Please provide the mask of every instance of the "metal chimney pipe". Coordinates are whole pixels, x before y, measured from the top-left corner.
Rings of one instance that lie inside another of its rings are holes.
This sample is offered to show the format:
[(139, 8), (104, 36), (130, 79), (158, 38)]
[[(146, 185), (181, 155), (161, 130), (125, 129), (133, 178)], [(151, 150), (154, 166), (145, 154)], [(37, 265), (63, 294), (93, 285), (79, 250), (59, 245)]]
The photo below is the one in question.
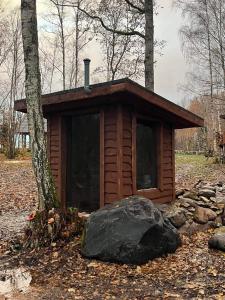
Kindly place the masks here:
[(84, 62), (84, 88), (86, 91), (90, 91), (90, 81), (89, 83), (90, 79), (90, 61), (92, 61), (88, 58), (87, 58), (83, 60)]

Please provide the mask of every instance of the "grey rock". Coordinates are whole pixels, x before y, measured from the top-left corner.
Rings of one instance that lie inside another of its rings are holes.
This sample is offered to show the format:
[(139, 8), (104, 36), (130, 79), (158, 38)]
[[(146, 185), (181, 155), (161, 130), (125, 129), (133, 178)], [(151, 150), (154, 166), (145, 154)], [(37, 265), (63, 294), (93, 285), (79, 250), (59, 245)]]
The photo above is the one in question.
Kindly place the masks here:
[(189, 211), (185, 212), (185, 214), (188, 218), (192, 218), (193, 216), (193, 212), (192, 211)]
[(183, 198), (188, 198), (194, 200), (198, 200), (199, 198), (196, 192), (192, 191), (187, 191), (189, 192), (185, 192), (183, 195)]
[(205, 231), (212, 227), (211, 226), (209, 223), (203, 224), (199, 224), (193, 221), (188, 221), (190, 222), (186, 222), (184, 226), (182, 226), (179, 230), (178, 229), (179, 233), (191, 235), (195, 233), (201, 231)]
[(150, 200), (140, 196), (132, 196), (111, 204), (113, 205), (106, 206), (91, 214), (87, 221), (85, 226), (84, 237), (82, 245), (82, 253), (85, 257), (99, 259), (105, 261), (116, 262), (130, 264), (141, 264), (145, 263), (149, 260), (167, 253), (174, 252), (181, 243), (181, 240), (177, 231), (174, 226), (170, 223), (168, 219), (164, 219), (161, 213)]
[(222, 214), (223, 212), (223, 210), (220, 210), (220, 209), (216, 211), (216, 213), (218, 216)]
[(215, 233), (209, 240), (208, 243), (209, 247), (215, 249), (223, 251), (225, 251), (225, 233), (221, 233), (223, 232), (219, 233)]
[(176, 191), (176, 197), (183, 195), (185, 192), (185, 190), (183, 189), (179, 189), (177, 190)]
[(209, 203), (207, 203), (200, 201), (197, 203), (199, 207), (200, 206), (206, 208), (211, 208), (211, 204)]
[(191, 206), (187, 208), (189, 212), (195, 212), (195, 208)]
[(210, 209), (201, 207), (196, 207), (194, 218), (194, 219), (197, 223), (204, 224), (208, 222), (208, 221), (212, 221), (216, 219), (217, 215), (215, 212)]
[(216, 206), (219, 210), (223, 210), (225, 208), (225, 204), (223, 203), (217, 203)]
[(184, 207), (188, 207), (191, 206), (195, 207), (196, 206), (196, 202), (192, 199), (188, 198), (180, 198), (179, 201), (180, 205)]
[(186, 209), (192, 206), (190, 204), (186, 202), (182, 202), (181, 204), (180, 202), (180, 206), (186, 208)]
[(210, 209), (216, 212), (217, 211), (220, 209), (216, 206), (214, 205), (211, 205)]
[(167, 212), (169, 208), (169, 205), (165, 204), (155, 204), (155, 207), (159, 209), (159, 211), (163, 214)]
[(210, 197), (210, 201), (213, 203), (216, 203), (217, 201), (217, 197)]
[(208, 198), (213, 197), (217, 196), (216, 195), (215, 191), (210, 189), (203, 189), (199, 190), (199, 196), (203, 196)]
[(207, 197), (201, 196), (200, 195), (199, 199), (204, 202), (206, 203), (210, 203), (210, 201)]
[(165, 215), (169, 220), (172, 224), (174, 226), (177, 228), (179, 228), (183, 225), (184, 225), (187, 219), (186, 215), (185, 214), (182, 209), (177, 209), (177, 210), (170, 212)]
[(215, 202), (220, 203), (224, 203), (225, 205), (225, 197), (224, 196), (220, 196), (215, 198)]
[(217, 218), (213, 221), (217, 224), (222, 224), (222, 220), (221, 216), (217, 216)]
[(210, 190), (214, 191), (215, 193), (216, 191), (216, 186), (204, 185), (206, 186), (202, 186), (201, 189)]

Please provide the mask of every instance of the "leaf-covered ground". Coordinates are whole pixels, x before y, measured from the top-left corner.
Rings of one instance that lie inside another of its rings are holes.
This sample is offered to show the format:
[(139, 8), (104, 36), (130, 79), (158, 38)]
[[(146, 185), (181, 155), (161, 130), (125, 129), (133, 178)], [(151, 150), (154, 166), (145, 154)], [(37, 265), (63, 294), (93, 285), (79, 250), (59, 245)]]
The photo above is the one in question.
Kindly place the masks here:
[(22, 161), (11, 160), (7, 161), (0, 159), (0, 242), (0, 253), (5, 244), (3, 243), (10, 240), (17, 234), (20, 233), (23, 227), (26, 222), (26, 217), (30, 211), (34, 209), (37, 201), (36, 187), (31, 166), (30, 160), (20, 160)]
[[(33, 300), (41, 299), (45, 300), (60, 299), (146, 299), (216, 299), (220, 300), (225, 299), (225, 258), (224, 253), (208, 249), (208, 239), (212, 232), (204, 232), (190, 237), (182, 236), (183, 244), (174, 254), (154, 260), (143, 266), (130, 266), (105, 263), (81, 258), (78, 239), (65, 244), (61, 243), (36, 251), (13, 255), (9, 253), (0, 254), (0, 269), (23, 266), (31, 272), (32, 278), (31, 289), (26, 293), (17, 293), (8, 297), (7, 299), (16, 299)], [(0, 185), (1, 185), (0, 204), (3, 208), (3, 215), (8, 211), (25, 212), (33, 207), (35, 195), (35, 186), (29, 162), (10, 164), (0, 162), (1, 166)], [(223, 180), (223, 171), (225, 167), (216, 167), (207, 161), (204, 169), (198, 159), (182, 157), (177, 166), (177, 172), (178, 184), (182, 185), (195, 183), (203, 169), (202, 176), (209, 176), (211, 181)], [(19, 203), (18, 208), (14, 208), (15, 203)], [(189, 165), (189, 170), (185, 169), (185, 165)], [(5, 189), (1, 187), (4, 182)]]
[(206, 159), (204, 155), (192, 155), (176, 154), (176, 182), (177, 188), (182, 187), (190, 188), (200, 180), (206, 180), (207, 182), (216, 183), (220, 181), (225, 182), (225, 165), (217, 164), (214, 163), (214, 158), (210, 158)]

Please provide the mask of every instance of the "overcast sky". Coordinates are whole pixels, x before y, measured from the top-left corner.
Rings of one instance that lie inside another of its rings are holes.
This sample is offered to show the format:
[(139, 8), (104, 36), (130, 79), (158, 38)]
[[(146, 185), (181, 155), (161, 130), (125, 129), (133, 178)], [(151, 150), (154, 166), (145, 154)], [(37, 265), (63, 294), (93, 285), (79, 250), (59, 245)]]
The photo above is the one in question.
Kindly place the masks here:
[[(159, 9), (159, 14), (155, 18), (155, 34), (156, 38), (166, 40), (166, 45), (163, 51), (163, 56), (158, 58), (155, 70), (155, 92), (168, 99), (179, 104), (185, 96), (183, 92), (178, 89), (180, 84), (184, 83), (185, 79), (185, 74), (187, 70), (187, 66), (186, 64), (181, 50), (179, 37), (178, 33), (179, 29), (182, 24), (182, 18), (179, 11), (172, 7), (173, 0), (158, 0), (158, 2), (162, 8)], [(90, 51), (93, 49), (87, 49), (92, 53), (88, 53), (91, 59), (96, 63), (98, 63), (99, 59), (94, 52)], [(10, 5), (14, 4), (19, 5), (20, 4), (20, 0), (7, 0)], [(40, 3), (48, 1), (49, 0), (37, 0), (38, 6), (40, 10)]]
[(176, 102), (180, 102), (184, 97), (184, 93), (178, 90), (178, 86), (185, 82), (185, 74), (188, 68), (182, 53), (180, 45), (180, 41), (178, 32), (183, 20), (179, 12), (176, 8), (172, 8), (172, 0), (160, 0), (160, 4), (164, 7), (159, 10), (159, 15), (155, 17), (155, 31), (156, 37), (161, 39), (166, 40), (167, 44), (163, 51), (163, 56), (159, 58), (156, 65), (155, 82), (155, 91), (170, 100)]

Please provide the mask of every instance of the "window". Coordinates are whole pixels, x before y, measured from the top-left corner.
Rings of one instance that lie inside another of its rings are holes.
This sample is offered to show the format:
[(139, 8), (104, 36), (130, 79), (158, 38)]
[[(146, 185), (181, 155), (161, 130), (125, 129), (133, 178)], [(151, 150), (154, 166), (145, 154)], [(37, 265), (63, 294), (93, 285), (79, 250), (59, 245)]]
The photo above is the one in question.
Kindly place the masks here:
[(144, 120), (137, 120), (136, 135), (136, 163), (137, 177), (136, 175), (137, 181), (137, 190), (144, 189), (157, 188), (157, 158), (158, 160), (157, 153), (157, 128), (156, 123), (143, 121)]
[(69, 118), (67, 122), (68, 143), (67, 148), (68, 152), (67, 171), (67, 206), (75, 207), (82, 211), (91, 212), (98, 209), (100, 204), (99, 200), (100, 190), (100, 123), (99, 114), (87, 114), (85, 115), (76, 115)]

